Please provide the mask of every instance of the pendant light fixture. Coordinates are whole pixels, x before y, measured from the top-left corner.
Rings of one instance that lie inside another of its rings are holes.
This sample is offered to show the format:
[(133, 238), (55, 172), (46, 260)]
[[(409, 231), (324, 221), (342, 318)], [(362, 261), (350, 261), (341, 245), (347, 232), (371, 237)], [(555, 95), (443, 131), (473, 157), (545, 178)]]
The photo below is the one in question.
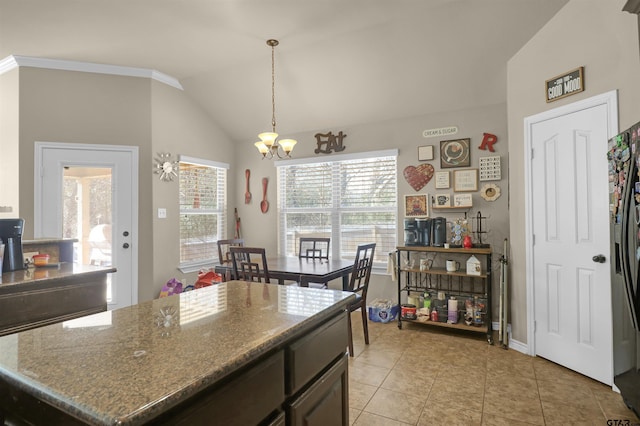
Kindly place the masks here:
[[(278, 40), (270, 39), (265, 43), (271, 47), (272, 71), (272, 131), (258, 134), (260, 141), (256, 142), (255, 145), (264, 158), (290, 158), (290, 154), (294, 147), (297, 141), (292, 139), (287, 139), (277, 140), (278, 136), (276, 132), (275, 103), (275, 47), (279, 44)], [(280, 147), (284, 153), (284, 155), (280, 155)]]

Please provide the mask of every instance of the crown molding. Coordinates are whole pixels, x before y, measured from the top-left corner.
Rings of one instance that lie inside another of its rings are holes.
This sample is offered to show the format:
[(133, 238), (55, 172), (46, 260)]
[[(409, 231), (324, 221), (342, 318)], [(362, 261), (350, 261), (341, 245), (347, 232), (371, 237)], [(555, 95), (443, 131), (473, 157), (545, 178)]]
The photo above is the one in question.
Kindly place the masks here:
[(125, 76), (145, 78), (149, 78), (183, 91), (183, 88), (179, 81), (173, 77), (155, 70), (150, 69), (93, 63), (65, 60), (41, 58), (15, 55), (10, 55), (0, 61), (0, 75), (18, 67), (29, 67), (84, 72)]

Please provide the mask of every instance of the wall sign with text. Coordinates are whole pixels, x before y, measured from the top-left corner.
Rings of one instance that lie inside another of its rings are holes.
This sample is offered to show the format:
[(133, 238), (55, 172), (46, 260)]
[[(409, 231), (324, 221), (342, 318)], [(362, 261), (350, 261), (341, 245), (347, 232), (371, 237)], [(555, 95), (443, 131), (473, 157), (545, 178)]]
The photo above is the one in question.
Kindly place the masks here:
[(584, 91), (584, 67), (580, 67), (573, 70), (553, 78), (546, 81), (545, 87), (546, 95), (546, 101), (547, 103), (575, 94)]

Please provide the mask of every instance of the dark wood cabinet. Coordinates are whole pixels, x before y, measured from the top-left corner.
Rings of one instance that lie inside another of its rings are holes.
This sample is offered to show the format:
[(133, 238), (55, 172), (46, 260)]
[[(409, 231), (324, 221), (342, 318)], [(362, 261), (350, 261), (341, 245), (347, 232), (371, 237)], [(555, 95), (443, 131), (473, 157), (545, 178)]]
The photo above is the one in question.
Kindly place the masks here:
[(348, 357), (345, 353), (336, 363), (299, 396), (288, 406), (288, 418), (290, 426), (314, 426), (337, 425), (347, 425), (349, 416), (348, 407), (348, 376), (347, 371)]
[(108, 267), (76, 266), (72, 264), (64, 264), (57, 268), (34, 268), (1, 274), (0, 284), (0, 336), (14, 333), (104, 311), (107, 309), (106, 293), (107, 289), (107, 273), (116, 272), (115, 268)]

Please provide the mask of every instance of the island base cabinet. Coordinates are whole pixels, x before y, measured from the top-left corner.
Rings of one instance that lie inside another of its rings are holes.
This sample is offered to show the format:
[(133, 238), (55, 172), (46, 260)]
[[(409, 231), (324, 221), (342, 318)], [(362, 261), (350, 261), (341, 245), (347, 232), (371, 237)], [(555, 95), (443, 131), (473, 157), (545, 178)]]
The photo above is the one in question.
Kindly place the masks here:
[(181, 425), (201, 425), (206, 426), (214, 424), (227, 425), (255, 425), (263, 423), (274, 412), (278, 410), (285, 397), (284, 388), (284, 353), (280, 351), (274, 355), (254, 366), (227, 384), (210, 393), (202, 395), (177, 407), (173, 410), (171, 415), (164, 415), (152, 422), (154, 424)]
[(289, 405), (287, 417), (289, 426), (310, 426), (343, 425), (349, 425), (348, 415), (348, 377), (347, 370), (348, 358), (346, 354), (304, 392)]

